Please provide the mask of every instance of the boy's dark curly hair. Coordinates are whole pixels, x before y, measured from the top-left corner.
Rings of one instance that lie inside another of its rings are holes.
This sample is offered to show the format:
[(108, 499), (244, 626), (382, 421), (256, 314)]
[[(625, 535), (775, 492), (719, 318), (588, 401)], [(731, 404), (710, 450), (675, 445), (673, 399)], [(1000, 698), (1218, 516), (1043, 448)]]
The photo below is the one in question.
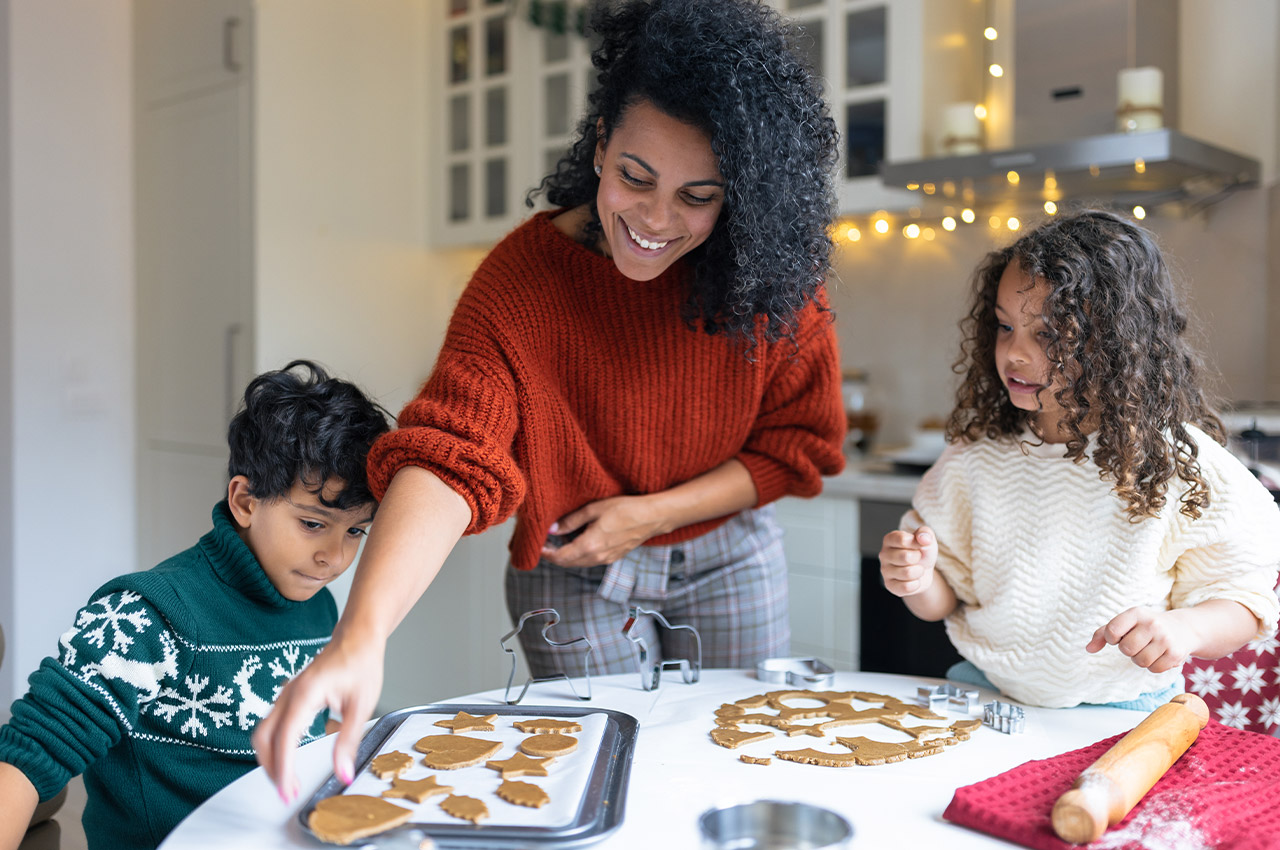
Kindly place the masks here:
[(664, 113), (707, 131), (726, 186), (724, 206), (711, 236), (688, 256), (693, 271), (692, 292), (684, 314), (691, 323), (700, 318), (706, 332), (731, 332), (750, 339), (759, 325), (769, 341), (794, 336), (793, 316), (814, 297), (828, 270), (832, 246), (829, 231), (835, 212), (832, 175), (838, 155), (838, 135), (817, 81), (792, 47), (789, 26), (771, 9), (756, 0), (635, 0), (597, 5), (591, 26), (602, 41), (591, 57), (599, 76), (574, 143), (555, 169), (529, 195), (528, 201), (543, 191), (552, 204), (563, 207), (591, 206), (590, 238), (602, 229), (595, 204), (599, 180), (593, 169), (599, 120), (606, 140), (635, 102), (649, 101)]
[[(308, 360), (294, 360), (280, 370), (267, 372), (255, 377), (246, 388), (242, 407), (228, 425), (229, 476), (245, 475), (252, 495), (267, 502), (287, 496), (298, 480), (326, 506), (346, 511), (374, 501), (366, 476), (366, 457), (373, 442), (388, 429), (389, 414), (349, 382), (330, 377), (322, 367)], [(345, 484), (333, 501), (324, 498), (323, 487), (332, 478)]]
[(1185, 426), (1191, 423), (1224, 445), (1225, 430), (1200, 382), (1202, 364), (1186, 338), (1188, 322), (1169, 271), (1150, 232), (1108, 211), (1086, 210), (1047, 221), (1007, 248), (989, 253), (974, 274), (971, 308), (961, 324), (964, 339), (953, 371), (964, 376), (947, 427), (948, 440), (1014, 439), (1027, 427), (1043, 438), (1033, 412), (1014, 407), (999, 377), (995, 361), (997, 288), (1005, 269), (1013, 262), (1034, 281), (1048, 283), (1041, 315), (1049, 334), (1045, 349), (1052, 370), (1064, 383), (1053, 395), (1065, 413), (1060, 428), (1067, 433), (1066, 456), (1084, 462), (1088, 428), (1096, 428), (1093, 460), (1115, 484), (1114, 492), (1125, 502), (1131, 522), (1155, 515), (1164, 507), (1169, 482), (1175, 474), (1190, 486), (1181, 498), (1181, 512), (1194, 520), (1210, 502), (1210, 493), (1197, 461), (1198, 451)]

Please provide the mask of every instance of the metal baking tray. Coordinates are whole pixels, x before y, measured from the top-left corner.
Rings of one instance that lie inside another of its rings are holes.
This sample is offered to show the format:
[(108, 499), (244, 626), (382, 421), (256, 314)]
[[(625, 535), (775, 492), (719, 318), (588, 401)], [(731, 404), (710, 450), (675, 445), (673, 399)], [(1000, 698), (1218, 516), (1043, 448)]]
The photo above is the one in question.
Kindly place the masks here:
[[(536, 827), (493, 824), (409, 823), (353, 843), (352, 847), (390, 846), (399, 834), (414, 831), (430, 836), (439, 850), (477, 850), (512, 850), (553, 843), (558, 847), (580, 846), (600, 840), (621, 825), (638, 727), (637, 719), (620, 711), (591, 707), (441, 703), (402, 709), (383, 716), (365, 735), (358, 750), (355, 765), (357, 777), (408, 717), (422, 713), (451, 717), (462, 711), (470, 714), (526, 717), (575, 718), (598, 714), (605, 716), (604, 731), (573, 822), (555, 827)], [(307, 822), (318, 801), (342, 793), (347, 787), (332, 773), (301, 809), (298, 817), (304, 831), (314, 837)]]

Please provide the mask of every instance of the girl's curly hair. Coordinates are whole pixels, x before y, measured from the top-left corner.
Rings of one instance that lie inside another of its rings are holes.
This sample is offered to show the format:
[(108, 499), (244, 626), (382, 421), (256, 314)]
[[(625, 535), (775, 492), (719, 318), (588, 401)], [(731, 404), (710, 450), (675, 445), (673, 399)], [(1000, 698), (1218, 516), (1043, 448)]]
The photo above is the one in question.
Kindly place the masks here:
[(1189, 485), (1181, 500), (1181, 512), (1194, 520), (1210, 502), (1210, 492), (1197, 461), (1198, 451), (1185, 426), (1194, 424), (1223, 445), (1226, 432), (1199, 380), (1203, 365), (1185, 337), (1188, 321), (1167, 267), (1150, 232), (1107, 211), (1087, 210), (1046, 222), (1004, 250), (990, 252), (974, 273), (971, 308), (961, 323), (963, 342), (953, 370), (963, 377), (947, 427), (948, 440), (1015, 439), (1026, 427), (1043, 439), (1033, 412), (1014, 407), (998, 374), (995, 361), (997, 288), (1004, 272), (1013, 262), (1034, 281), (1048, 284), (1041, 314), (1049, 335), (1045, 349), (1052, 371), (1063, 383), (1053, 395), (1064, 412), (1060, 428), (1067, 433), (1066, 456), (1079, 463), (1085, 461), (1086, 428), (1096, 428), (1095, 464), (1112, 480), (1132, 522), (1155, 515), (1164, 507), (1169, 483), (1175, 474)]
[(526, 200), (543, 192), (552, 204), (568, 208), (588, 203), (591, 213), (587, 236), (599, 235), (601, 226), (595, 204), (599, 181), (593, 167), (599, 121), (606, 140), (633, 104), (647, 100), (666, 114), (707, 131), (726, 185), (724, 206), (711, 236), (687, 256), (694, 273), (684, 317), (691, 322), (701, 318), (705, 331), (734, 333), (750, 339), (759, 326), (769, 341), (794, 337), (794, 316), (816, 294), (828, 270), (832, 246), (829, 231), (835, 212), (832, 174), (838, 155), (838, 135), (817, 81), (792, 47), (790, 30), (777, 13), (756, 0), (632, 0), (623, 4), (599, 3), (591, 27), (602, 41), (591, 57), (599, 77), (571, 148)]

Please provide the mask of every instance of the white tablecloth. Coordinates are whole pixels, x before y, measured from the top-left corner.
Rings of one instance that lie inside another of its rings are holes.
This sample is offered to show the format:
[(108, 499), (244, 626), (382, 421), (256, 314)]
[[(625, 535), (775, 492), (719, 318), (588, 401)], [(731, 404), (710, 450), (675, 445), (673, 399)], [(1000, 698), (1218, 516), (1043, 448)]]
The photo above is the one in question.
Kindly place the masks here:
[[(765, 683), (744, 671), (706, 670), (697, 684), (683, 684), (678, 673), (666, 672), (660, 690), (644, 692), (637, 674), (593, 678), (591, 703), (576, 701), (566, 682), (534, 684), (521, 705), (567, 705), (616, 709), (636, 717), (640, 726), (623, 822), (615, 832), (592, 846), (607, 850), (672, 850), (698, 847), (698, 816), (708, 808), (760, 799), (805, 801), (838, 811), (854, 825), (854, 848), (945, 847), (951, 850), (1013, 846), (941, 819), (956, 787), (973, 783), (1028, 761), (1079, 748), (1132, 728), (1146, 715), (1138, 712), (1096, 707), (1053, 710), (1027, 707), (1026, 733), (1010, 736), (982, 726), (971, 738), (937, 755), (886, 765), (827, 768), (775, 760), (765, 767), (740, 763), (737, 752), (714, 745), (708, 737), (718, 705), (789, 686)], [(260, 768), (222, 790), (184, 820), (162, 845), (162, 850), (204, 850), (208, 848), (315, 848), (321, 845), (298, 825), (297, 812), (331, 771), (332, 736), (301, 748), (296, 762), (302, 792), (293, 806), (284, 806)], [(839, 673), (827, 689), (868, 691), (907, 699), (915, 696), (917, 686), (939, 683), (931, 679), (871, 673)], [(502, 704), (503, 690), (458, 697), (450, 702)], [(817, 744), (820, 739), (775, 737), (777, 748), (796, 749)], [(863, 731), (841, 730), (842, 735), (859, 735)], [(983, 701), (995, 698), (984, 690)]]

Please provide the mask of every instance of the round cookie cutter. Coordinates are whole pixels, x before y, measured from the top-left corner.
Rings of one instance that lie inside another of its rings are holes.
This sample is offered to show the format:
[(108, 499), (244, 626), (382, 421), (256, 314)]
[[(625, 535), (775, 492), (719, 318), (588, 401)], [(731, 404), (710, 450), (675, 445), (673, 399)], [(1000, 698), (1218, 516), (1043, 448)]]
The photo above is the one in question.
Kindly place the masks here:
[(845, 818), (833, 811), (807, 803), (759, 800), (754, 802), (710, 809), (699, 817), (699, 829), (704, 850), (734, 850), (740, 848), (845, 848), (853, 835), (853, 827)]
[(834, 678), (835, 670), (825, 663), (815, 658), (788, 657), (766, 659), (756, 664), (756, 675), (759, 680), (771, 683), (780, 683), (808, 688), (819, 688), (829, 686)]

